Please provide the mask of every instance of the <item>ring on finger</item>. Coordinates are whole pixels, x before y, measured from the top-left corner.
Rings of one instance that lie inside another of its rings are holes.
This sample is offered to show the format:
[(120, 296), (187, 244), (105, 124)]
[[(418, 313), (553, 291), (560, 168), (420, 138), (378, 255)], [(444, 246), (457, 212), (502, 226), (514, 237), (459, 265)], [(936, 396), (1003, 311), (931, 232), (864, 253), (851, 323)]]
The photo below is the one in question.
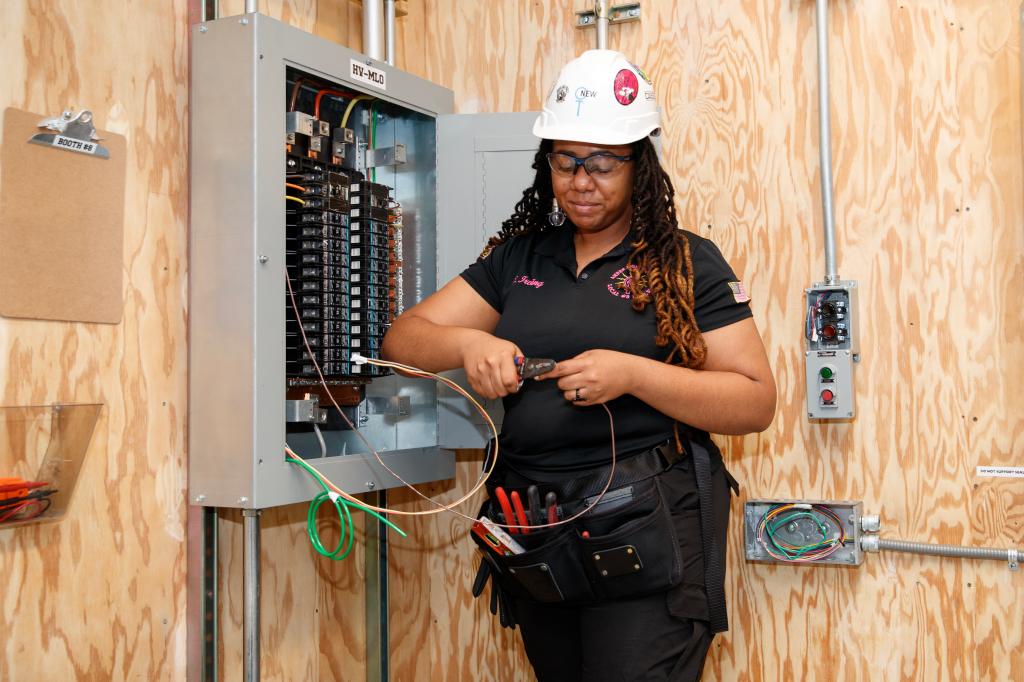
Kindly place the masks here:
[(575, 402), (583, 401), (585, 399), (581, 396), (580, 392), (581, 388), (576, 388), (573, 400)]

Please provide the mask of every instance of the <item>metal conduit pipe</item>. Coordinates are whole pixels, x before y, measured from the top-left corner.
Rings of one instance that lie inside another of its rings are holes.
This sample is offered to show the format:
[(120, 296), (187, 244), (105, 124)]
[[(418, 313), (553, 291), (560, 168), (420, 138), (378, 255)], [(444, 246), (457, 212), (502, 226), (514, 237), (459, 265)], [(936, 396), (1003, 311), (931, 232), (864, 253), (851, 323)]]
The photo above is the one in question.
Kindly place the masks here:
[(384, 0), (384, 24), (385, 46), (385, 61), (390, 65), (394, 66), (396, 57), (396, 0)]
[(260, 596), (261, 592), (260, 577), (260, 510), (252, 509), (242, 509), (244, 534), (243, 557), (243, 637), (244, 643), (243, 678), (244, 682), (259, 682), (261, 669), (260, 662)]
[(258, 13), (258, 0), (245, 0), (244, 9), (245, 14), (253, 13)]
[(828, 36), (828, 0), (816, 0), (817, 55), (819, 76), (819, 134), (821, 185), (824, 226), (825, 263), (826, 269), (825, 282), (831, 284), (839, 281), (836, 262), (835, 227), (833, 194), (830, 102)]
[(597, 49), (607, 49), (607, 41), (609, 21), (609, 0), (595, 0), (596, 31), (597, 39)]
[(875, 536), (862, 537), (862, 548), (866, 551), (877, 552), (881, 550), (934, 556), (973, 559), (1006, 561), (1012, 565), (1016, 565), (1021, 554), (1017, 549), (998, 549), (923, 543), (889, 539), (882, 539)]
[(383, 61), (382, 29), (383, 11), (382, 0), (363, 0), (363, 53), (372, 60)]

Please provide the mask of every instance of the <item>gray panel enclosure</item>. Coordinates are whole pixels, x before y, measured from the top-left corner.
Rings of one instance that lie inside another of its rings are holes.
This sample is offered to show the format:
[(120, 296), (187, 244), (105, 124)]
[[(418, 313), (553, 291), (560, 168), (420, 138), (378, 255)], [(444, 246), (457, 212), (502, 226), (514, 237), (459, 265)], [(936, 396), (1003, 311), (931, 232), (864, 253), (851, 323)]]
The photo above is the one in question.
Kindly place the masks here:
[[(497, 232), (503, 220), (509, 217), (525, 189), (532, 184), (534, 175), (532, 165), (539, 141), (531, 132), (537, 112), (444, 116), (438, 118), (437, 133), (440, 152), (438, 159), (438, 281), (439, 288), (456, 276), (479, 256), (488, 238)], [(438, 433), (440, 446), (447, 448), (482, 448), (491, 435), (484, 419), (468, 402), (442, 385), (438, 390)], [(499, 429), (503, 413), (500, 401), (485, 401), (474, 394), (484, 405)], [(461, 385), (469, 389), (463, 370), (457, 370), (446, 374)]]
[[(435, 117), (453, 111), (451, 91), (380, 63), (373, 65), (387, 73), (387, 91), (378, 91), (349, 77), (350, 59), (366, 63), (366, 57), (261, 15), (249, 15), (247, 24), (234, 17), (193, 27), (192, 52), (189, 430), (189, 486), (191, 503), (223, 507), (264, 508), (309, 500), (319, 489), (308, 475), (285, 462), (285, 317), (284, 152), (286, 67), (293, 67), (406, 108), (408, 114), (395, 117), (394, 128), (380, 131), (385, 140), (400, 135), (408, 146), (409, 163), (384, 180), (395, 188), (395, 196), (406, 208), (404, 291), (407, 307), (434, 291), (436, 280), (436, 206), (433, 195), (436, 163)], [(367, 396), (409, 396), (412, 408), (408, 416), (372, 415), (362, 430), (392, 468), (411, 483), (454, 477), (454, 456), (438, 448), (435, 387), (428, 382), (399, 377), (373, 381)], [(349, 454), (318, 459), (315, 464), (341, 487), (354, 493), (399, 485), (349, 433), (332, 435), (329, 452)], [(301, 454), (311, 454), (308, 438), (294, 442)]]

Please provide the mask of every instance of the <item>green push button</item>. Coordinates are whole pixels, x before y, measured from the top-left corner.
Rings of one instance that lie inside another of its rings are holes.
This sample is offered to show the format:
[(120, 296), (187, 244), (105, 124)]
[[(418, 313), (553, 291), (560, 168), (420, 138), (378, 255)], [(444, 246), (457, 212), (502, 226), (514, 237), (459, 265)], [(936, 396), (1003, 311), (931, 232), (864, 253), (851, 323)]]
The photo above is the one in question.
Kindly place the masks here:
[(834, 373), (832, 369), (828, 367), (822, 367), (820, 370), (820, 375), (822, 379), (826, 380), (833, 379)]

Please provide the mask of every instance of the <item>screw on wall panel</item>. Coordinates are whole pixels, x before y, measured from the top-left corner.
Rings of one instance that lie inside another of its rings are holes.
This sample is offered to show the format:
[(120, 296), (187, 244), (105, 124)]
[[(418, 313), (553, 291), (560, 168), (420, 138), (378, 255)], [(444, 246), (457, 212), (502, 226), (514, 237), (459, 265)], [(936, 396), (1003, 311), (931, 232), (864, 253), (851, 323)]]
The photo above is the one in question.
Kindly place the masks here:
[(206, 26), (200, 26), (199, 28), (199, 32), (202, 33), (206, 33), (208, 30)]
[(247, 25), (248, 23), (248, 19), (246, 18), (241, 18), (239, 21), (239, 23), (243, 25)]
[(248, 502), (248, 498), (244, 496), (242, 496), (238, 498), (238, 504), (245, 504)]
[(373, 490), (375, 487), (375, 483), (372, 481), (367, 481), (366, 480), (365, 485), (368, 489)]
[(200, 494), (195, 497), (195, 503), (198, 504), (202, 504), (205, 500), (206, 499), (205, 495), (201, 494)]
[(259, 263), (261, 264), (265, 264), (269, 261), (269, 257), (265, 255), (261, 254), (260, 254), (258, 258)]

